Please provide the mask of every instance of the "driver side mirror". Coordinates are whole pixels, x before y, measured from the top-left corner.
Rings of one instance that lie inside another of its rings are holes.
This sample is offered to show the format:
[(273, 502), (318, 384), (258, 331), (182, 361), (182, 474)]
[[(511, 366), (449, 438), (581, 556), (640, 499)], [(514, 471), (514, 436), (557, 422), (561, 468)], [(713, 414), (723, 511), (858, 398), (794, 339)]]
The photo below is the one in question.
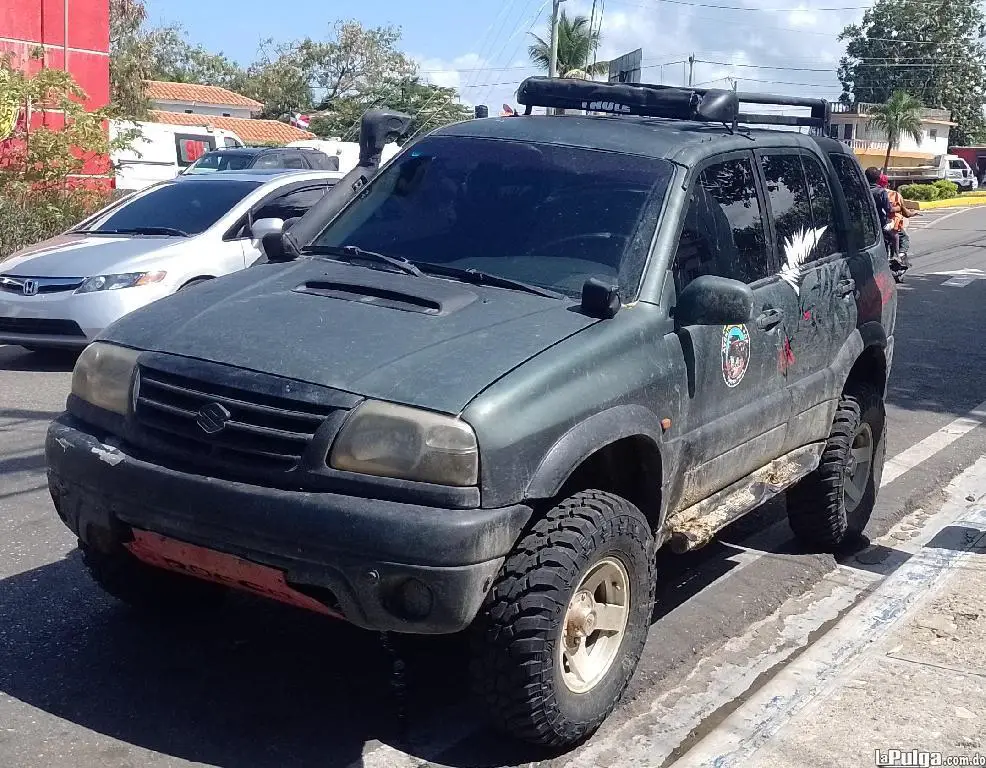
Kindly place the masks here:
[(692, 280), (680, 294), (674, 312), (675, 323), (678, 328), (694, 325), (723, 325), (742, 324), (750, 322), (753, 316), (754, 296), (752, 289), (746, 284), (740, 281), (714, 275), (703, 275)]
[(284, 221), (279, 218), (263, 218), (253, 222), (250, 228), (250, 234), (253, 239), (262, 241), (269, 235), (275, 234), (280, 235), (284, 229)]

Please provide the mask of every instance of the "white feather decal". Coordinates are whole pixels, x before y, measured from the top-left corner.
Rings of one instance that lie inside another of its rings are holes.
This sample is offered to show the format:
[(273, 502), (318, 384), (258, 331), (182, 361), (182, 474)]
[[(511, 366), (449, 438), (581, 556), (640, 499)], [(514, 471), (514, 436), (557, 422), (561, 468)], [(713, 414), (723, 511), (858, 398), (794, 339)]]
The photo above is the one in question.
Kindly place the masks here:
[(803, 229), (799, 232), (795, 232), (791, 237), (783, 241), (784, 256), (786, 261), (782, 264), (779, 276), (790, 285), (800, 296), (800, 268), (809, 258), (812, 252), (817, 245), (827, 226), (823, 226), (816, 229)]

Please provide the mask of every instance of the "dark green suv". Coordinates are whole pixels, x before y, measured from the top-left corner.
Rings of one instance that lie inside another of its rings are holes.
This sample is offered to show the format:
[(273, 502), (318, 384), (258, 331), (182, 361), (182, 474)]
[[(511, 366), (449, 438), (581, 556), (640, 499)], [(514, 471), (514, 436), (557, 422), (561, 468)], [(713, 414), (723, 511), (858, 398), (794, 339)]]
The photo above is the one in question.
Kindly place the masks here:
[[(875, 502), (884, 454), (884, 393), (892, 359), (896, 293), (873, 203), (856, 160), (843, 144), (802, 132), (741, 128), (770, 121), (824, 134), (829, 108), (821, 101), (636, 85), (531, 78), (519, 90), (522, 104), (589, 113), (478, 119), (442, 128), (408, 146), (378, 174), (354, 172), (286, 233), (265, 240), (270, 262), (179, 293), (121, 319), (84, 351), (76, 366), (67, 411), (51, 425), (47, 442), (50, 490), (60, 517), (78, 535), (85, 562), (100, 585), (127, 602), (155, 610), (212, 606), (228, 587), (245, 589), (380, 631), (441, 634), (470, 629), (475, 687), (501, 728), (531, 742), (570, 746), (590, 734), (614, 708), (637, 664), (653, 614), (656, 549), (691, 550), (775, 494), (787, 490), (791, 528), (808, 547), (833, 549), (864, 526)], [(739, 113), (742, 100), (804, 107), (810, 115), (788, 118)]]

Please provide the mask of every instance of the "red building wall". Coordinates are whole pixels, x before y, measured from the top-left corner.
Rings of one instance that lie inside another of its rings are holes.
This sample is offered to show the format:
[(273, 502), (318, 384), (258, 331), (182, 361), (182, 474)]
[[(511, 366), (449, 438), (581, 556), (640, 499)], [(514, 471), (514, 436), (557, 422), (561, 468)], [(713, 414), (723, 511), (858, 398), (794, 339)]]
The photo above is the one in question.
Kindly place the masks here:
[[(0, 56), (9, 56), (13, 65), (33, 71), (43, 66), (61, 69), (66, 67), (87, 95), (86, 107), (96, 110), (109, 102), (109, 0), (0, 0)], [(62, 122), (62, 116), (58, 111), (32, 114), (32, 123), (58, 127)], [(32, 60), (32, 53), (41, 46), (44, 52), (44, 60)], [(101, 173), (95, 167), (86, 173)]]

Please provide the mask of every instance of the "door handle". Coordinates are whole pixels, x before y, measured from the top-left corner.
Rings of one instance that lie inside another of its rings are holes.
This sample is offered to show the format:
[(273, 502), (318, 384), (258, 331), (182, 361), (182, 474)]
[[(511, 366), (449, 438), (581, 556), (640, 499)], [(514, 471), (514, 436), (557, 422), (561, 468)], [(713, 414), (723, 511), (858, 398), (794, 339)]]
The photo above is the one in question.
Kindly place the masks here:
[(840, 298), (844, 298), (854, 293), (856, 288), (856, 284), (854, 279), (849, 278), (849, 279), (840, 280), (837, 285), (837, 294)]
[(758, 329), (765, 331), (769, 331), (778, 325), (783, 320), (783, 311), (771, 308), (765, 310), (757, 317), (756, 322)]

